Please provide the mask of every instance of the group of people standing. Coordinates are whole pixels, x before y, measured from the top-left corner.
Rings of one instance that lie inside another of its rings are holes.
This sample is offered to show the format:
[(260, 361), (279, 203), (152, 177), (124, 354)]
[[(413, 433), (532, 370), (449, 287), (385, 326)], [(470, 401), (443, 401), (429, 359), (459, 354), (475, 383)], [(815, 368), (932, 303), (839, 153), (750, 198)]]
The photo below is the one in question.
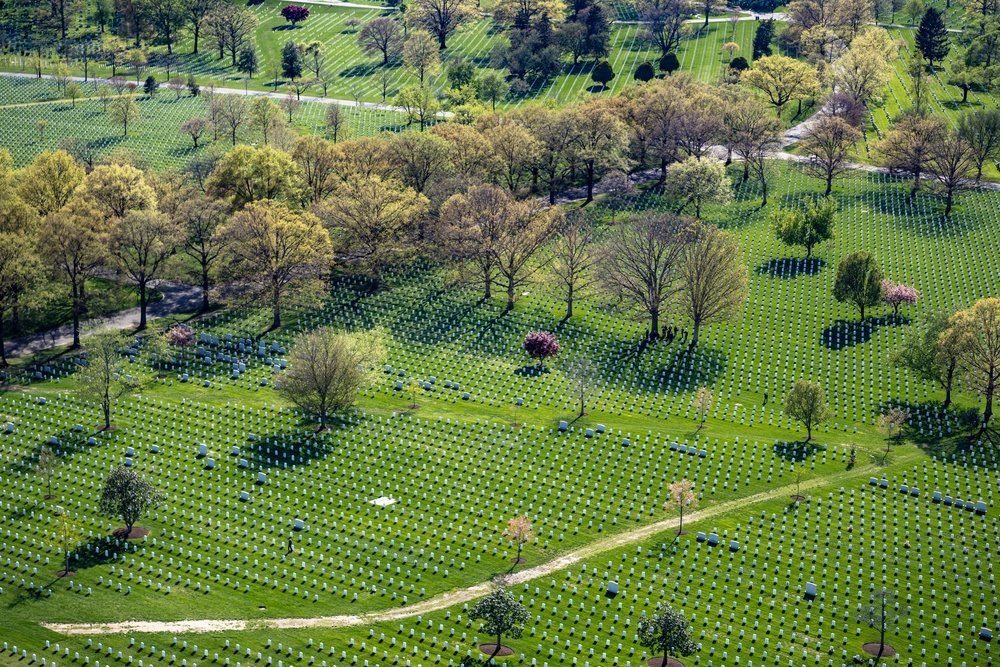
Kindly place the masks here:
[(680, 338), (680, 342), (683, 343), (687, 342), (688, 338), (688, 333), (687, 329), (682, 329), (673, 325), (664, 325), (662, 329), (662, 338), (665, 340), (667, 344), (671, 344), (676, 338)]

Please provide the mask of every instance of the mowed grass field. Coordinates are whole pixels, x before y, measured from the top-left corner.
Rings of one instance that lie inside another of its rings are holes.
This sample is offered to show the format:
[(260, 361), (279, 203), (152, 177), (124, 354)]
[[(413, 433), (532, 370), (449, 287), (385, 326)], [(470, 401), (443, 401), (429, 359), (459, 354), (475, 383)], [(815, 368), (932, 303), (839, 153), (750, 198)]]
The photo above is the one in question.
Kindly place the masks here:
[[(344, 628), (214, 630), (209, 633), (62, 637), (36, 622), (304, 617), (397, 610), (511, 570), (515, 549), (501, 534), (508, 517), (530, 515), (538, 538), (526, 547), (527, 568), (599, 543), (606, 546), (515, 589), (533, 615), (524, 639), (511, 641), (514, 663), (642, 666), (647, 659), (635, 638), (636, 623), (662, 600), (686, 611), (702, 648), (687, 664), (844, 665), (876, 635), (855, 618), (871, 591), (884, 585), (897, 593), (903, 618), (889, 640), (905, 662), (987, 664), (991, 646), (978, 638), (981, 626), (997, 630), (997, 607), (989, 561), (997, 546), (995, 453), (983, 447), (957, 453), (952, 415), (934, 407), (941, 393), (891, 367), (886, 360), (924, 310), (963, 307), (998, 290), (995, 192), (965, 193), (949, 223), (942, 222), (939, 202), (925, 194), (906, 204), (906, 182), (864, 172), (839, 182), (836, 237), (807, 262), (772, 239), (754, 186), (740, 186), (735, 204), (707, 216), (738, 235), (751, 276), (751, 294), (740, 322), (710, 327), (691, 355), (664, 344), (640, 351), (644, 323), (595, 298), (564, 325), (558, 297), (541, 285), (528, 287), (512, 314), (466, 290), (449, 289), (434, 266), (414, 266), (387, 277), (388, 288), (372, 293), (350, 277), (337, 280), (324, 307), (289, 311), (287, 329), (264, 336), (265, 312), (227, 311), (193, 323), (199, 345), (177, 353), (155, 384), (116, 408), (114, 433), (97, 435), (98, 410), (72, 395), (74, 359), (62, 357), (13, 377), (0, 402), (0, 419), (14, 425), (0, 436), (0, 604), (4, 611), (2, 664), (220, 664), (455, 664), (488, 640), (463, 603), (390, 621), (368, 618)], [(270, 389), (297, 331), (323, 325), (346, 329), (385, 327), (390, 354), (384, 380), (360, 397), (358, 412), (319, 435)], [(889, 277), (918, 287), (923, 300), (899, 321), (880, 314), (862, 325), (829, 295), (836, 261), (857, 248), (875, 252)], [(109, 536), (120, 523), (95, 509), (103, 476), (127, 458), (168, 496), (142, 523), (151, 533), (127, 547)], [(558, 358), (540, 373), (519, 349), (525, 331), (555, 330), (565, 354), (588, 353), (602, 369), (582, 420)], [(804, 429), (781, 414), (780, 398), (794, 380), (805, 377), (824, 384), (834, 415), (804, 447)], [(629, 532), (672, 517), (662, 509), (666, 485), (681, 477), (694, 481), (703, 515), (677, 542), (668, 530), (628, 541)], [(885, 444), (871, 423), (889, 404), (906, 404), (914, 415), (905, 437), (883, 466), (877, 453)], [(778, 166), (775, 175), (774, 203), (811, 197), (819, 185), (796, 167)], [(62, 542), (53, 513), (64, 506), (76, 529), (72, 582), (58, 578)], [(50, 500), (31, 467), (40, 447), (50, 441), (63, 460)], [(716, 397), (703, 429), (698, 428), (690, 397), (702, 385)], [(985, 514), (932, 501), (935, 489), (951, 498), (986, 502)], [(636, 212), (663, 207), (656, 194), (639, 193), (627, 205)], [(596, 206), (591, 223), (605, 231), (608, 213)], [(618, 597), (605, 596), (605, 581), (620, 583)], [(719, 546), (697, 540), (699, 532), (718, 535)], [(857, 465), (848, 466), (848, 449), (859, 446)], [(807, 583), (817, 584), (817, 598), (805, 600)], [(959, 405), (976, 405), (976, 396), (961, 393)], [(385, 508), (370, 503), (381, 496), (397, 501)]]

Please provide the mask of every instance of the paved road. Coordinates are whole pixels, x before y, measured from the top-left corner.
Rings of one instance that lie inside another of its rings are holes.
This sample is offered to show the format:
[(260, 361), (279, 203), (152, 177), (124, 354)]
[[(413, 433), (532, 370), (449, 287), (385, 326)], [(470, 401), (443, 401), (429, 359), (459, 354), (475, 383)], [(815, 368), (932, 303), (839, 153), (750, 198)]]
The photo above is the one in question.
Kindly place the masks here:
[[(168, 281), (160, 281), (153, 287), (163, 294), (163, 299), (147, 306), (147, 320), (198, 310), (201, 306), (202, 293), (199, 287)], [(72, 344), (72, 323), (55, 329), (6, 342), (6, 351), (8, 358), (13, 358), (61, 345)], [(87, 329), (103, 327), (122, 329), (137, 327), (140, 319), (140, 309), (136, 307), (115, 313), (107, 317), (89, 319), (82, 323), (81, 328), (85, 333)]]

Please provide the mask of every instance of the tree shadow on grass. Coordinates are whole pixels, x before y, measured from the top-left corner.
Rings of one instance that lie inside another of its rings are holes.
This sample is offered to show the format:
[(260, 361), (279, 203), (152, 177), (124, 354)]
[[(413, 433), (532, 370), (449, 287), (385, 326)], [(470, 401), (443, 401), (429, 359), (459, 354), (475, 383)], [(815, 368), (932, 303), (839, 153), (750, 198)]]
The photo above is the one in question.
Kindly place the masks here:
[(514, 371), (514, 374), (521, 377), (540, 377), (550, 373), (550, 368), (542, 366), (541, 367), (536, 364), (529, 364), (519, 368)]
[(818, 452), (824, 450), (825, 446), (812, 442), (777, 442), (772, 446), (772, 450), (775, 455), (784, 460), (796, 463), (804, 462)]
[(910, 319), (904, 316), (885, 315), (878, 317), (871, 317), (861, 321), (851, 320), (839, 320), (821, 331), (820, 343), (826, 348), (836, 351), (864, 343), (869, 342), (878, 328), (885, 326), (902, 326), (910, 323)]
[(778, 258), (772, 259), (756, 267), (756, 273), (776, 278), (793, 279), (801, 275), (817, 275), (826, 265), (825, 260), (816, 257), (806, 258)]

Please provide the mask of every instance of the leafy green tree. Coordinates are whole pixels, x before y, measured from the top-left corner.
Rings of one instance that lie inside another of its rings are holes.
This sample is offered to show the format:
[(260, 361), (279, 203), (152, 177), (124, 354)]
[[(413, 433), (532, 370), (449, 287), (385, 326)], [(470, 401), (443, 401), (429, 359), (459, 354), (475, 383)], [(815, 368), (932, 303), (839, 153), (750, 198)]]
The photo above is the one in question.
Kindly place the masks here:
[(303, 69), (303, 60), (300, 46), (290, 39), (282, 46), (281, 57), (282, 76), (293, 80), (301, 77)]
[(87, 353), (86, 363), (76, 374), (78, 393), (83, 397), (97, 402), (101, 407), (104, 417), (104, 430), (111, 430), (111, 412), (116, 402), (125, 395), (137, 391), (142, 384), (135, 368), (125, 368), (123, 352), (131, 343), (131, 338), (122, 332), (112, 331), (102, 331), (91, 336), (84, 341), (84, 348)]
[(602, 85), (602, 88), (606, 88), (608, 83), (615, 77), (615, 73), (608, 61), (600, 61), (595, 67), (591, 74), (592, 80)]
[(659, 61), (659, 69), (669, 75), (678, 70), (680, 66), (680, 63), (675, 53), (671, 51), (662, 56)]
[(753, 42), (751, 59), (755, 61), (763, 57), (772, 55), (771, 44), (774, 28), (774, 19), (768, 19), (758, 23)]
[(941, 61), (947, 56), (950, 50), (950, 41), (944, 19), (940, 11), (932, 6), (926, 10), (921, 20), (915, 40), (915, 44), (932, 65), (934, 61)]
[(75, 109), (75, 102), (83, 96), (83, 90), (79, 83), (71, 80), (66, 86), (63, 95), (71, 100), (71, 106)]
[(159, 89), (159, 83), (153, 75), (149, 75), (144, 81), (143, 90), (146, 96), (151, 99), (155, 97)]
[(497, 655), (502, 647), (502, 639), (504, 635), (514, 638), (520, 638), (523, 632), (524, 624), (530, 620), (531, 616), (527, 609), (500, 582), (487, 596), (482, 599), (470, 610), (469, 615), (471, 619), (484, 621), (484, 629), (487, 634), (496, 636), (497, 641), (491, 658)]
[(476, 83), (479, 99), (485, 102), (489, 102), (495, 111), (497, 102), (504, 99), (507, 95), (510, 87), (505, 78), (498, 70), (489, 70), (481, 75)]
[(832, 227), (836, 210), (836, 204), (831, 200), (825, 199), (819, 203), (809, 201), (804, 209), (790, 208), (779, 208), (771, 214), (771, 225), (778, 239), (787, 245), (797, 245), (804, 246), (807, 251), (807, 257), (811, 257), (812, 248), (817, 244), (833, 238)]
[(830, 412), (825, 399), (825, 393), (819, 384), (805, 380), (798, 380), (784, 398), (784, 412), (803, 423), (807, 429), (807, 443), (811, 440), (811, 429), (825, 421), (829, 418)]
[(700, 160), (692, 155), (684, 160), (670, 165), (665, 184), (666, 193), (679, 202), (678, 214), (690, 205), (694, 206), (696, 218), (700, 219), (702, 207), (710, 204), (727, 205), (732, 199), (732, 182), (726, 174), (725, 165), (715, 160)]
[(687, 620), (681, 612), (673, 609), (663, 603), (658, 603), (655, 611), (651, 617), (640, 619), (638, 626), (639, 643), (644, 647), (663, 654), (663, 660), (660, 667), (666, 667), (668, 660), (671, 656), (690, 656), (697, 652), (698, 646), (692, 637), (691, 627)]
[(1000, 109), (979, 110), (965, 113), (959, 118), (958, 127), (958, 134), (969, 146), (977, 172), (976, 177), (977, 182), (981, 179), (983, 168), (988, 161), (997, 161), (1000, 157)]
[(325, 431), (328, 415), (348, 408), (354, 404), (359, 390), (379, 379), (386, 352), (382, 332), (378, 330), (360, 333), (338, 333), (332, 329), (324, 327), (298, 336), (292, 349), (289, 368), (282, 376), (278, 391), (299, 408), (314, 415), (319, 421), (319, 428)]
[(892, 363), (908, 370), (921, 380), (936, 382), (945, 392), (944, 408), (950, 407), (954, 378), (958, 362), (958, 352), (951, 343), (951, 339), (941, 336), (950, 326), (948, 313), (934, 312), (927, 315), (918, 325), (916, 332), (907, 336), (902, 346), (892, 354)]
[(873, 307), (879, 304), (882, 299), (882, 283), (883, 277), (882, 270), (873, 256), (869, 252), (859, 251), (850, 254), (841, 261), (837, 268), (833, 292), (834, 298), (839, 302), (846, 302), (851, 304), (859, 310), (861, 320), (865, 319), (866, 308)]
[(101, 497), (98, 504), (101, 511), (105, 514), (121, 518), (127, 526), (122, 533), (126, 539), (130, 536), (135, 523), (140, 520), (145, 512), (161, 504), (166, 496), (146, 480), (133, 467), (118, 466), (105, 481)]
[(123, 126), (123, 136), (127, 136), (128, 126), (138, 121), (140, 117), (138, 106), (131, 95), (119, 95), (111, 104), (109, 110), (109, 114), (113, 122)]
[(638, 66), (634, 74), (635, 79), (642, 82), (647, 82), (655, 78), (656, 73), (654, 68), (650, 62), (646, 61)]
[(52, 478), (61, 466), (62, 461), (49, 445), (44, 445), (41, 449), (34, 471), (37, 476), (46, 482), (48, 491), (44, 499), (49, 500), (56, 498), (52, 495), (51, 484)]
[(902, 9), (903, 14), (909, 17), (911, 25), (916, 23), (916, 18), (924, 14), (925, 5), (922, 0), (907, 0)]
[(237, 61), (237, 71), (246, 74), (250, 79), (260, 70), (259, 61), (256, 49), (251, 45), (246, 45), (240, 50)]

